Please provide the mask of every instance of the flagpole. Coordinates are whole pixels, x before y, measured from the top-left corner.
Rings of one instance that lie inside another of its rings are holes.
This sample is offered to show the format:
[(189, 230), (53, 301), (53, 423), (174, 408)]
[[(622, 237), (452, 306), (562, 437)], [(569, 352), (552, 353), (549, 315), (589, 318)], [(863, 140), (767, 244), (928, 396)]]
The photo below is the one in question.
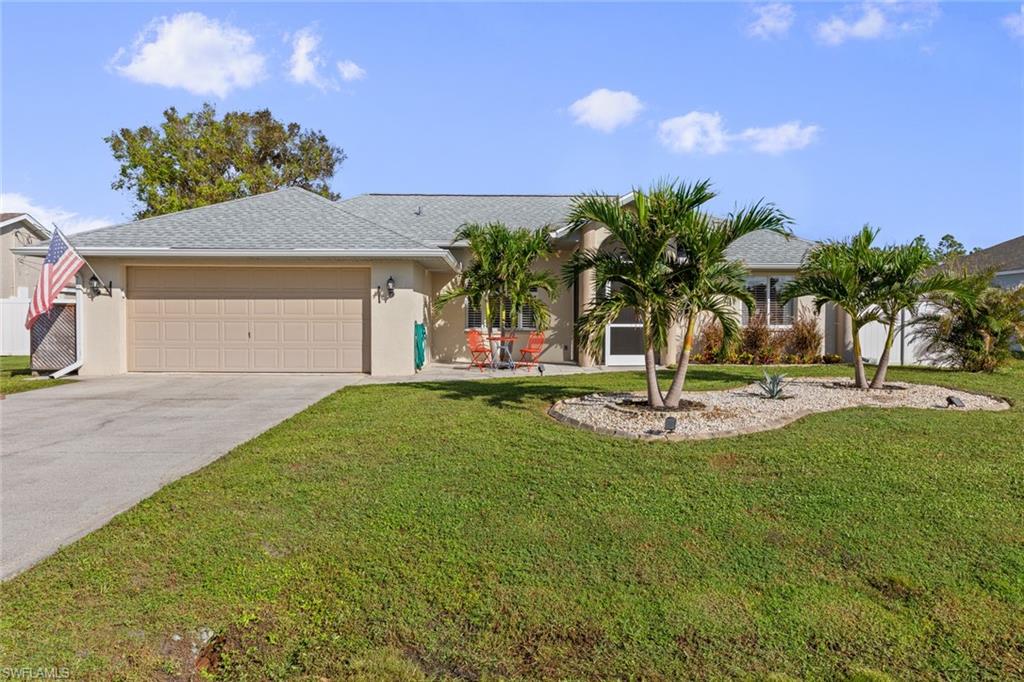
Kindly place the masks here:
[[(112, 297), (112, 290), (110, 286), (103, 283), (103, 279), (98, 274), (87, 260), (79, 254), (78, 255), (96, 278), (104, 287), (108, 295)], [(61, 229), (59, 227), (55, 222), (51, 222), (57, 232)], [(69, 241), (65, 237), (65, 240), (69, 247), (74, 248)]]

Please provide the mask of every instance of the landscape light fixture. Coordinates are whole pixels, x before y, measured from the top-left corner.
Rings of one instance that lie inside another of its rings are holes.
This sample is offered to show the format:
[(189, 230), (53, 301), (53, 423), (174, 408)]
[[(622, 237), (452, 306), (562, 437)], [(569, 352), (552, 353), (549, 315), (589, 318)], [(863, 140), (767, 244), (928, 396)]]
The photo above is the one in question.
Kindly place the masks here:
[(946, 400), (947, 404), (947, 408), (950, 407), (964, 408), (965, 404), (958, 397), (954, 396), (948, 396)]
[(677, 418), (673, 416), (674, 417), (668, 417), (665, 421), (664, 430), (668, 433), (674, 433), (677, 427)]

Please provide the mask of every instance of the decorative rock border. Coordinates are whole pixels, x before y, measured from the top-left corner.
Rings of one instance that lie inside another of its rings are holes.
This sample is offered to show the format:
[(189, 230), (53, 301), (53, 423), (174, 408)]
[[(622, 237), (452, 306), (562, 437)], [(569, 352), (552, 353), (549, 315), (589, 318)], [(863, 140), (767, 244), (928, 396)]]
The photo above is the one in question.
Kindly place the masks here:
[[(812, 414), (818, 414), (857, 407), (888, 407), (916, 409), (939, 409), (934, 401), (942, 400), (936, 394), (958, 394), (963, 400), (967, 396), (985, 398), (990, 404), (978, 403), (955, 411), (996, 411), (1009, 409), (1014, 403), (1004, 397), (946, 386), (900, 382), (898, 384), (871, 394), (861, 393), (862, 397), (872, 396), (873, 402), (859, 403), (852, 400), (848, 404), (834, 403), (819, 409), (803, 407), (773, 418), (762, 413), (753, 422), (730, 428), (700, 430), (690, 429), (670, 433), (659, 429), (655, 423), (668, 417), (686, 414), (687, 411), (648, 412), (624, 410), (610, 401), (634, 394), (594, 394), (557, 401), (546, 411), (552, 419), (564, 425), (593, 433), (632, 440), (655, 442), (696, 441), (737, 436), (779, 429)], [(695, 393), (692, 397), (698, 401), (708, 398), (711, 410), (722, 409), (727, 416), (709, 415), (708, 422), (735, 419), (736, 410), (750, 410), (754, 408), (749, 402), (751, 398), (760, 399), (753, 391), (756, 385), (746, 387)], [(646, 417), (646, 423), (635, 425), (643, 431), (613, 428), (622, 417), (601, 418), (598, 411), (595, 421), (611, 421), (613, 426), (592, 423), (583, 419), (588, 411), (601, 410), (622, 415), (635, 414), (639, 417)], [(807, 402), (816, 398), (813, 391), (817, 388), (841, 389), (841, 385), (829, 382), (850, 382), (844, 378), (807, 378), (794, 379), (794, 383), (810, 384), (811, 393), (793, 396)], [(905, 392), (910, 399), (905, 403), (899, 401), (888, 404), (884, 397)], [(714, 396), (721, 396), (726, 399), (718, 402)]]

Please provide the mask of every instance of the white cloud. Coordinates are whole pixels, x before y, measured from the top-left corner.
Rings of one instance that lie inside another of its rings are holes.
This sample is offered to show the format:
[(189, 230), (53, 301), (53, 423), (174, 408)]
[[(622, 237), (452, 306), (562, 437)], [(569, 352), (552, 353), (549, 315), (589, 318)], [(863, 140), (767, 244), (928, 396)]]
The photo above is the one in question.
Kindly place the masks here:
[(351, 81), (364, 79), (366, 75), (366, 70), (351, 60), (343, 60), (338, 62), (336, 66), (341, 77), (345, 81)]
[(885, 15), (878, 7), (866, 5), (861, 16), (855, 21), (848, 21), (837, 16), (833, 16), (818, 25), (817, 34), (820, 40), (829, 45), (839, 45), (851, 38), (862, 39), (871, 39), (881, 37), (886, 30), (888, 22)]
[(65, 208), (37, 204), (27, 196), (19, 193), (4, 192), (0, 196), (0, 212), (28, 213), (48, 230), (53, 231), (54, 222), (64, 233), (73, 233), (110, 225), (114, 222), (106, 218), (85, 216)]
[(698, 152), (713, 155), (728, 151), (734, 142), (746, 143), (755, 152), (777, 155), (788, 151), (805, 148), (815, 141), (821, 129), (815, 125), (804, 126), (798, 121), (792, 121), (773, 127), (750, 127), (735, 135), (728, 131), (719, 113), (694, 111), (685, 115), (664, 120), (659, 124), (658, 135), (660, 142), (671, 151), (683, 154)]
[(785, 36), (788, 32), (793, 23), (795, 14), (792, 5), (785, 3), (768, 3), (754, 6), (753, 11), (755, 18), (747, 27), (747, 34), (751, 36), (766, 39)]
[(860, 6), (859, 13), (846, 12), (845, 17), (833, 15), (826, 20), (818, 24), (816, 32), (818, 39), (826, 45), (837, 46), (851, 39), (868, 40), (896, 36), (923, 30), (931, 27), (941, 14), (937, 2), (932, 1), (914, 2), (906, 2), (895, 0), (887, 0), (881, 3), (867, 2)]
[(726, 151), (728, 147), (728, 139), (720, 114), (694, 111), (685, 115), (668, 119), (661, 122), (658, 131), (659, 140), (672, 151), (679, 153), (703, 152), (709, 154), (716, 154)]
[(1012, 36), (1020, 38), (1024, 38), (1024, 4), (1022, 4), (1017, 12), (1014, 12), (1002, 18), (1002, 23)]
[(296, 32), (292, 37), (292, 52), (289, 62), (289, 77), (295, 83), (311, 85), (321, 90), (326, 90), (336, 86), (319, 72), (324, 62), (318, 52), (321, 40), (320, 36), (309, 26)]
[[(180, 87), (195, 95), (215, 95), (222, 98), (235, 89), (251, 87), (263, 78), (265, 58), (255, 48), (255, 39), (246, 31), (196, 12), (186, 12), (169, 17), (160, 17), (151, 22), (136, 39), (130, 49), (120, 48), (111, 63), (112, 68), (121, 75), (142, 83), (160, 85), (172, 88)], [(127, 55), (128, 63), (119, 63)]]
[(745, 129), (738, 137), (742, 140), (750, 142), (753, 150), (762, 153), (777, 155), (788, 151), (802, 149), (810, 145), (816, 139), (821, 127), (814, 125), (803, 126), (799, 121), (792, 121), (774, 127)]
[(641, 101), (633, 94), (627, 91), (616, 91), (603, 88), (593, 91), (588, 95), (572, 103), (568, 109), (577, 124), (584, 125), (599, 131), (608, 133), (613, 131), (617, 128), (632, 122), (644, 107)]

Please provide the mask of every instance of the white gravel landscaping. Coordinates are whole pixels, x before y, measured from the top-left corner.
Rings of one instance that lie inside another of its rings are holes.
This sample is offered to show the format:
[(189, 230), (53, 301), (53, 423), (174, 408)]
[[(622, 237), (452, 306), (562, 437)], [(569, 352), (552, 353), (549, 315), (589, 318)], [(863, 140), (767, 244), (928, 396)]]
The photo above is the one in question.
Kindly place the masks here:
[[(680, 411), (656, 412), (621, 404), (625, 399), (645, 399), (645, 394), (594, 394), (557, 402), (549, 411), (552, 417), (571, 426), (622, 437), (658, 439), (702, 439), (756, 432), (778, 428), (809, 414), (860, 406), (921, 408), (959, 411), (978, 410), (998, 411), (1008, 409), (1010, 404), (1000, 399), (937, 386), (894, 382), (879, 390), (856, 390), (848, 378), (795, 378), (787, 382), (781, 399), (767, 399), (755, 383), (744, 387), (717, 391), (685, 392), (684, 399), (698, 404)], [(666, 419), (673, 415), (678, 422), (674, 433), (664, 432)], [(947, 407), (947, 399), (951, 396), (963, 401), (964, 407)]]

